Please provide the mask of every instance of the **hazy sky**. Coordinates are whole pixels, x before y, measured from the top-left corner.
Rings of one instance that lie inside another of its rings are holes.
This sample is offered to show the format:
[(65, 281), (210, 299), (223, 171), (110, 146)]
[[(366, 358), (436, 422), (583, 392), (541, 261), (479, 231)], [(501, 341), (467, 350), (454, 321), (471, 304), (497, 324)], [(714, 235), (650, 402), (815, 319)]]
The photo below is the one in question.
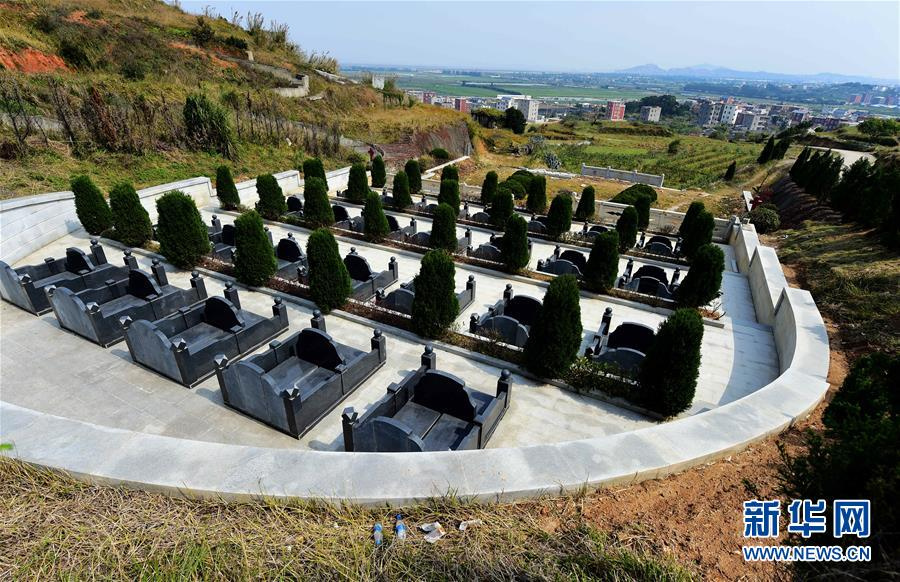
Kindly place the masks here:
[(326, 51), (345, 64), (429, 65), (451, 67), (545, 70), (610, 71), (653, 62), (665, 68), (709, 64), (743, 70), (762, 70), (787, 73), (838, 73), (900, 79), (900, 1), (881, 2), (477, 2), (410, 2), (182, 1), (183, 8), (198, 13), (208, 4), (227, 18), (235, 9), (244, 14), (250, 10), (290, 25), (292, 39), (308, 51)]

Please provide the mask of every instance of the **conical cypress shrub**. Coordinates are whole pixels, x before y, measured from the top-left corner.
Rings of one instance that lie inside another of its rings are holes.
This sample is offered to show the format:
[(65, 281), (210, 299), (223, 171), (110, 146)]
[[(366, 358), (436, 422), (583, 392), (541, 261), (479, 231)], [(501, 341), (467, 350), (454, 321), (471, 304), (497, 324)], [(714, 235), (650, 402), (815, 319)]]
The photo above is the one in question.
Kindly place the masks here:
[(443, 179), (440, 184), (440, 187), (438, 199), (439, 204), (446, 204), (455, 210), (458, 215), (460, 208), (460, 198), (458, 181), (450, 179)]
[(492, 203), (497, 193), (498, 181), (498, 174), (494, 171), (489, 171), (486, 175), (481, 188), (481, 201), (483, 205), (488, 206)]
[(448, 180), (455, 180), (458, 184), (459, 180), (459, 176), (458, 167), (455, 165), (449, 165), (442, 168), (441, 175), (441, 181)]
[(527, 206), (528, 210), (534, 213), (541, 213), (545, 211), (547, 207), (546, 182), (546, 178), (542, 175), (534, 175), (530, 181), (528, 188)]
[(594, 187), (589, 185), (583, 189), (575, 214), (575, 218), (578, 220), (587, 220), (593, 217), (595, 213), (595, 206), (596, 200)]
[(736, 171), (736, 161), (732, 161), (726, 170), (723, 176), (723, 181), (730, 182), (734, 178)]
[(363, 203), (370, 190), (368, 184), (368, 179), (364, 165), (360, 163), (352, 164), (349, 174), (346, 196), (354, 203)]
[(109, 206), (101, 191), (87, 175), (76, 176), (71, 181), (71, 188), (74, 194), (74, 200), (77, 216), (82, 225), (89, 234), (98, 235), (113, 226), (113, 217)]
[(304, 180), (314, 177), (320, 178), (326, 184), (326, 194), (328, 190), (327, 179), (322, 161), (318, 158), (308, 158), (302, 162), (302, 168)]
[(139, 197), (132, 185), (128, 183), (119, 183), (110, 192), (109, 198), (115, 232), (115, 238), (127, 246), (140, 247), (152, 238), (152, 224), (147, 211), (141, 204)]
[(410, 193), (409, 179), (405, 171), (399, 171), (394, 176), (392, 192), (392, 204), (395, 209), (402, 210), (412, 205), (413, 203)]
[(725, 264), (723, 251), (717, 246), (713, 244), (705, 244), (698, 249), (693, 258), (689, 271), (677, 289), (676, 294), (676, 299), (679, 305), (685, 307), (700, 307), (706, 305), (718, 296), (721, 285)]
[(691, 227), (683, 234), (681, 248), (682, 252), (687, 258), (692, 259), (699, 248), (707, 244), (711, 243), (715, 226), (713, 214), (703, 211), (697, 215), (696, 219), (692, 222)]
[(221, 208), (225, 210), (233, 210), (239, 207), (240, 201), (239, 194), (233, 179), (232, 174), (228, 166), (222, 165), (217, 168), (216, 175), (216, 195), (219, 200)]
[(547, 235), (554, 240), (559, 238), (562, 235), (569, 232), (571, 227), (573, 210), (572, 209), (572, 200), (570, 194), (558, 194), (551, 202), (549, 211), (547, 217)]
[(317, 306), (324, 312), (328, 312), (343, 305), (352, 292), (352, 283), (347, 269), (340, 256), (337, 244), (331, 232), (323, 227), (313, 232), (309, 237), (307, 244), (307, 254), (309, 266), (309, 284), (312, 297)]
[(763, 164), (771, 160), (774, 150), (775, 146), (774, 137), (770, 137), (758, 157), (757, 162), (759, 164)]
[(404, 170), (408, 177), (410, 192), (414, 194), (421, 192), (422, 183), (421, 180), (421, 168), (418, 161), (414, 159), (411, 159), (406, 162)]
[(514, 212), (513, 194), (508, 189), (502, 188), (499, 189), (489, 210), (489, 212), (493, 224), (499, 228), (503, 228), (506, 224), (509, 218)]
[(633, 206), (628, 206), (623, 211), (616, 223), (616, 229), (619, 239), (619, 248), (620, 252), (624, 252), (631, 248), (635, 245), (637, 238), (637, 233), (638, 217), (637, 212)]
[(235, 220), (235, 244), (236, 248), (234, 261), (235, 275), (238, 280), (247, 285), (257, 287), (265, 285), (277, 271), (277, 262), (274, 252), (274, 248), (266, 232), (261, 216), (255, 211), (251, 210), (243, 214)]
[(640, 392), (639, 400), (643, 406), (665, 416), (673, 416), (689, 408), (694, 398), (701, 359), (701, 347), (703, 335), (703, 322), (696, 310), (683, 308), (675, 311), (661, 324), (654, 341), (641, 365), (639, 374)]
[(386, 170), (384, 160), (380, 155), (376, 155), (372, 160), (371, 179), (372, 188), (381, 188), (385, 186), (386, 182)]
[(699, 201), (693, 201), (686, 212), (678, 231), (682, 237), (689, 230), (699, 214), (705, 210), (704, 202)]
[(580, 294), (577, 279), (572, 275), (562, 275), (552, 280), (543, 299), (542, 308), (530, 330), (529, 337), (524, 349), (523, 359), (528, 370), (542, 377), (549, 378), (561, 378), (577, 357), (582, 340), (583, 330), (581, 321)]
[(451, 253), (456, 252), (457, 248), (456, 225), (456, 219), (457, 213), (447, 204), (441, 203), (435, 211), (433, 215), (432, 229), (429, 240), (429, 245), (433, 248), (446, 250)]
[(599, 293), (606, 293), (610, 288), (614, 287), (618, 273), (619, 261), (619, 237), (617, 231), (608, 231), (599, 234), (595, 239), (586, 265), (586, 271), (584, 275), (584, 282), (587, 289)]
[(322, 178), (316, 177), (312, 177), (304, 179), (304, 207), (303, 216), (305, 221), (313, 227), (326, 226), (332, 225), (335, 221), (333, 210), (327, 194), (327, 186)]
[(270, 174), (265, 174), (257, 177), (256, 186), (259, 200), (256, 204), (256, 211), (263, 217), (269, 220), (278, 220), (287, 210), (286, 200), (283, 194), (282, 190), (274, 176)]
[(649, 226), (651, 199), (646, 195), (642, 194), (637, 196), (633, 204), (638, 216), (638, 230), (644, 230)]
[(364, 222), (364, 233), (367, 240), (374, 241), (381, 241), (391, 231), (383, 209), (380, 195), (374, 192), (370, 192), (367, 197), (365, 205), (362, 211), (362, 215)]
[(507, 269), (514, 272), (524, 268), (528, 265), (530, 258), (528, 246), (528, 239), (527, 222), (523, 217), (517, 214), (512, 214), (508, 219), (505, 226), (504, 234), (501, 240), (500, 250), (503, 261)]
[(173, 191), (165, 194), (156, 201), (158, 219), (157, 234), (160, 245), (160, 252), (169, 262), (178, 267), (186, 269), (193, 268), (210, 249), (208, 230), (193, 199), (181, 191)]
[(411, 311), (413, 331), (419, 335), (432, 338), (439, 337), (449, 328), (459, 313), (458, 299), (455, 292), (455, 268), (453, 260), (445, 250), (431, 250), (422, 258), (420, 271), (414, 280), (415, 293)]

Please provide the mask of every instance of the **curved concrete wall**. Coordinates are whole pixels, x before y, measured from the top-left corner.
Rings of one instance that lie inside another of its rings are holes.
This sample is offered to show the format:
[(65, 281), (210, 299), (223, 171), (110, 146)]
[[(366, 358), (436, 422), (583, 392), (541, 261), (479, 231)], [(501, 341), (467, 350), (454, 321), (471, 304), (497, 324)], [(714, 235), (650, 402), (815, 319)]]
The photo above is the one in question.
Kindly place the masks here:
[(732, 232), (730, 243), (734, 248), (735, 254), (735, 258), (739, 271), (743, 273), (748, 273), (750, 268), (750, 262), (760, 243), (755, 228), (751, 223), (744, 225), (735, 225)]
[(774, 324), (776, 307), (783, 290), (788, 286), (775, 250), (758, 244), (751, 258), (747, 274), (758, 322), (770, 325)]

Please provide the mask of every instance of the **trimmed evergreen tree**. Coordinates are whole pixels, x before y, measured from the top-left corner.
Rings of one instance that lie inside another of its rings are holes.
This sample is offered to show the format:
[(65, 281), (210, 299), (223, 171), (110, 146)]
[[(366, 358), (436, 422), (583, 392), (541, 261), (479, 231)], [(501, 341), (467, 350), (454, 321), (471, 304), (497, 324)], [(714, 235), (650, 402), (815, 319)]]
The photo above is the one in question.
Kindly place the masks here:
[(632, 185), (616, 194), (610, 201), (611, 202), (623, 204), (633, 205), (636, 199), (642, 194), (648, 196), (652, 202), (656, 202), (658, 197), (657, 191), (652, 187), (646, 184), (638, 183)]
[(723, 251), (717, 246), (710, 243), (702, 246), (696, 251), (687, 274), (678, 287), (676, 293), (676, 299), (679, 306), (686, 307), (701, 307), (707, 304), (718, 296), (725, 266)]
[(92, 235), (99, 235), (113, 226), (113, 216), (108, 203), (100, 190), (87, 175), (75, 176), (71, 181), (71, 188), (74, 194), (74, 200), (77, 217), (87, 232)]
[(775, 144), (774, 135), (768, 139), (765, 145), (758, 157), (757, 163), (761, 165), (764, 164), (772, 159), (773, 151), (774, 153)]
[(489, 171), (486, 175), (481, 188), (481, 202), (486, 207), (492, 203), (497, 193), (498, 183), (498, 174), (494, 171)]
[(796, 174), (802, 171), (803, 166), (806, 164), (811, 154), (811, 151), (809, 147), (804, 147), (797, 159), (796, 159), (789, 172), (791, 178), (796, 180)]
[(640, 394), (640, 403), (645, 407), (667, 417), (675, 415), (688, 409), (691, 405), (695, 394), (701, 358), (701, 347), (703, 335), (703, 324), (700, 314), (694, 309), (683, 308), (675, 311), (661, 324), (654, 341), (641, 365), (639, 374)]
[(791, 144), (791, 140), (788, 136), (778, 141), (773, 149), (772, 155), (771, 159), (776, 160), (783, 159), (787, 151)]
[(440, 337), (452, 324), (459, 313), (458, 299), (455, 292), (455, 265), (450, 255), (445, 250), (431, 250), (422, 257), (420, 271), (414, 280), (415, 293), (411, 311), (413, 331), (421, 336), (432, 338)]
[(648, 195), (642, 194), (637, 196), (633, 204), (638, 216), (638, 230), (645, 230), (649, 225), (651, 200)]
[(682, 237), (691, 228), (698, 215), (705, 210), (704, 202), (698, 201), (693, 201), (690, 205), (684, 216), (678, 232)]
[(706, 211), (702, 211), (697, 216), (690, 229), (685, 232), (682, 236), (682, 242), (681, 249), (683, 254), (689, 259), (693, 259), (697, 251), (704, 245), (711, 243), (715, 225), (714, 218), (712, 214)]
[(392, 204), (395, 209), (402, 210), (412, 205), (413, 203), (410, 193), (409, 179), (405, 171), (400, 170), (394, 176), (392, 191)]
[(264, 174), (257, 177), (256, 183), (256, 187), (259, 199), (255, 206), (258, 213), (263, 217), (269, 220), (278, 220), (287, 210), (287, 204), (281, 188), (275, 178), (272, 174)]
[(233, 210), (237, 209), (240, 203), (240, 199), (230, 168), (224, 165), (220, 165), (216, 171), (216, 194), (221, 206), (222, 210)]
[(528, 243), (528, 238), (527, 221), (521, 216), (515, 213), (508, 217), (505, 227), (504, 234), (501, 240), (500, 248), (502, 259), (507, 269), (514, 272), (524, 268), (528, 265), (530, 258)]
[(368, 180), (365, 167), (362, 163), (357, 163), (352, 165), (349, 173), (348, 184), (346, 195), (353, 203), (364, 203), (369, 192)]
[(372, 188), (381, 188), (385, 186), (386, 182), (386, 170), (384, 161), (381, 155), (377, 155), (372, 159), (371, 180)]
[(573, 210), (572, 199), (568, 193), (563, 193), (554, 197), (551, 202), (547, 217), (547, 235), (554, 240), (558, 239), (562, 235), (569, 232), (571, 227)]
[(509, 218), (514, 212), (514, 206), (512, 193), (506, 189), (499, 189), (490, 208), (488, 210), (493, 224), (501, 229), (507, 222)]
[(322, 179), (326, 186), (326, 194), (328, 190), (327, 178), (322, 161), (318, 158), (308, 158), (302, 162), (302, 168), (304, 180), (314, 177)]
[(455, 164), (453, 165), (445, 166), (441, 172), (441, 181), (448, 180), (455, 180), (458, 184), (459, 180), (459, 175), (458, 168)]
[(619, 236), (617, 231), (606, 231), (595, 237), (586, 266), (586, 271), (584, 275), (584, 282), (587, 289), (597, 293), (605, 293), (615, 285), (618, 274), (619, 262)]
[(584, 188), (580, 197), (577, 208), (575, 212), (575, 219), (583, 221), (592, 218), (595, 213), (596, 196), (594, 187), (589, 185)]
[(190, 269), (200, 262), (201, 257), (210, 251), (209, 233), (193, 199), (184, 193), (176, 190), (167, 193), (157, 199), (156, 204), (158, 217), (157, 234), (160, 245), (160, 253), (171, 263), (179, 268)]
[(130, 183), (123, 182), (114, 186), (110, 192), (109, 199), (116, 239), (127, 246), (140, 247), (152, 238), (152, 224), (147, 211), (141, 204), (138, 194)]
[(728, 167), (725, 172), (723, 178), (724, 181), (729, 182), (734, 178), (736, 171), (736, 160), (733, 160)]
[(455, 210), (458, 215), (460, 208), (460, 197), (458, 181), (450, 179), (442, 179), (439, 192), (438, 199), (439, 204), (446, 204)]
[(366, 199), (366, 203), (362, 211), (362, 215), (364, 222), (364, 233), (367, 240), (374, 241), (381, 241), (391, 231), (383, 209), (380, 195), (374, 192), (370, 192)]
[(638, 216), (634, 206), (628, 206), (623, 211), (616, 223), (616, 229), (619, 239), (619, 248), (620, 252), (624, 252), (632, 248), (635, 244), (637, 239), (638, 223)]
[(326, 313), (343, 305), (352, 292), (352, 283), (347, 269), (340, 256), (337, 244), (331, 232), (326, 228), (319, 228), (310, 235), (307, 242), (307, 255), (309, 266), (309, 283), (312, 299), (321, 310)]
[(441, 203), (435, 210), (433, 216), (432, 228), (429, 240), (429, 245), (435, 249), (444, 249), (453, 254), (457, 250), (456, 221), (457, 214), (452, 207), (445, 203)]
[(530, 180), (528, 189), (527, 202), (527, 206), (528, 210), (534, 213), (542, 213), (547, 209), (546, 178), (542, 175), (536, 175)]
[(409, 183), (410, 193), (415, 194), (421, 192), (422, 185), (421, 178), (421, 168), (419, 163), (416, 159), (411, 159), (406, 162), (404, 170), (407, 175)]
[(255, 211), (251, 210), (243, 214), (235, 220), (235, 245), (236, 249), (234, 260), (235, 276), (241, 282), (249, 286), (258, 287), (265, 285), (277, 271), (277, 262), (274, 252), (274, 248), (266, 232), (261, 216)]
[(579, 284), (573, 275), (561, 275), (551, 282), (544, 297), (541, 310), (531, 327), (528, 340), (524, 348), (523, 359), (528, 370), (544, 378), (561, 378), (577, 357), (582, 339), (583, 330), (581, 319)]
[(332, 207), (327, 194), (327, 185), (320, 177), (312, 177), (304, 179), (304, 205), (303, 216), (305, 221), (313, 227), (328, 226), (334, 224), (335, 219)]

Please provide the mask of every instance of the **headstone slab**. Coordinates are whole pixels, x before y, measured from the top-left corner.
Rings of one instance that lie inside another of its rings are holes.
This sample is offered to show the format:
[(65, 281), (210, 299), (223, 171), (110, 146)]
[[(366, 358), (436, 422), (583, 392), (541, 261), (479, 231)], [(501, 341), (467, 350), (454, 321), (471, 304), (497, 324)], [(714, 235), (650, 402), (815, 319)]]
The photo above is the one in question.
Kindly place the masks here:
[(395, 217), (391, 215), (386, 215), (387, 223), (388, 223), (390, 232), (399, 231), (401, 228)]
[(207, 299), (204, 308), (204, 321), (208, 324), (223, 330), (228, 331), (232, 330), (237, 327), (243, 327), (245, 324), (238, 308), (229, 301), (222, 297), (215, 296)]
[(368, 281), (374, 274), (369, 264), (366, 259), (359, 255), (352, 252), (344, 258), (344, 263), (350, 275), (351, 279), (358, 281)]
[(235, 239), (235, 228), (233, 224), (227, 224), (223, 225), (221, 234), (222, 238), (222, 243), (229, 246), (236, 246)]
[(536, 319), (542, 307), (541, 302), (534, 298), (523, 295), (515, 295), (505, 303), (503, 314), (516, 320), (521, 324), (531, 326)]
[(322, 330), (313, 328), (306, 328), (298, 334), (295, 346), (295, 352), (298, 358), (315, 364), (320, 367), (334, 371), (343, 361), (331, 337)]
[(668, 278), (666, 272), (661, 267), (654, 265), (643, 265), (633, 274), (633, 278), (650, 277), (662, 282), (664, 285), (668, 285)]
[(74, 247), (66, 248), (66, 257), (65, 262), (67, 271), (74, 273), (79, 273), (85, 271), (93, 271), (95, 267), (90, 259), (83, 250)]
[(646, 354), (652, 345), (655, 339), (655, 333), (653, 329), (645, 325), (631, 322), (626, 322), (619, 325), (609, 336), (607, 344), (608, 349), (627, 348)]
[(292, 195), (287, 198), (287, 207), (289, 212), (301, 212), (303, 208), (302, 202), (298, 196)]
[(428, 370), (421, 377), (414, 390), (413, 402), (439, 412), (467, 421), (473, 420), (475, 416), (475, 409), (466, 391), (464, 382), (458, 378), (448, 373), (436, 370)]
[(574, 250), (569, 249), (562, 252), (559, 256), (560, 259), (568, 261), (577, 266), (583, 274), (586, 270), (587, 260), (584, 254)]
[(152, 276), (145, 272), (140, 270), (130, 270), (128, 279), (127, 290), (129, 294), (143, 299), (147, 299), (151, 296), (158, 296), (162, 295), (162, 291)]
[(285, 261), (294, 262), (302, 260), (304, 256), (303, 252), (296, 240), (292, 238), (282, 238), (279, 242), (276, 249), (276, 257)]
[(346, 208), (340, 205), (332, 205), (335, 221), (338, 222), (349, 220), (349, 216)]

